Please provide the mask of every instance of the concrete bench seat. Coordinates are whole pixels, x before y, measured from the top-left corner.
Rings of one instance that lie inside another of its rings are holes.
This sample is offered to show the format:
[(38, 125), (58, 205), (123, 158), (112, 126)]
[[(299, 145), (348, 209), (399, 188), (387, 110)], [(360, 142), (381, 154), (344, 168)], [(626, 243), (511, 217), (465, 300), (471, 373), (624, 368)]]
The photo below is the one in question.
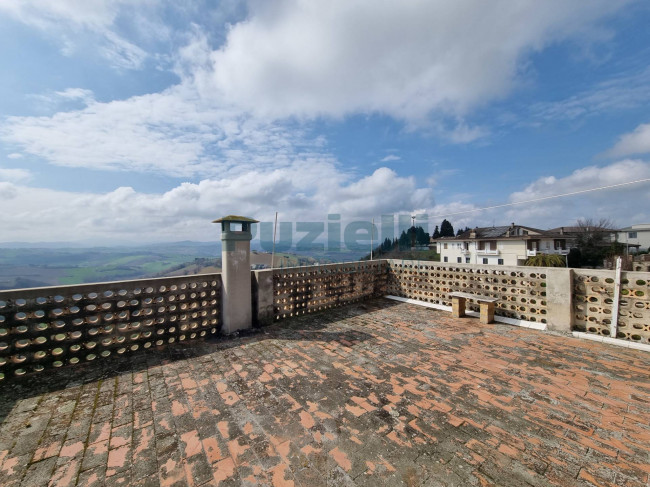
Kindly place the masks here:
[(465, 315), (466, 300), (471, 299), (480, 304), (480, 322), (486, 324), (491, 323), (494, 319), (494, 313), (495, 303), (500, 299), (498, 298), (471, 294), (463, 292), (453, 292), (448, 295), (452, 298), (452, 316), (456, 318), (464, 317)]

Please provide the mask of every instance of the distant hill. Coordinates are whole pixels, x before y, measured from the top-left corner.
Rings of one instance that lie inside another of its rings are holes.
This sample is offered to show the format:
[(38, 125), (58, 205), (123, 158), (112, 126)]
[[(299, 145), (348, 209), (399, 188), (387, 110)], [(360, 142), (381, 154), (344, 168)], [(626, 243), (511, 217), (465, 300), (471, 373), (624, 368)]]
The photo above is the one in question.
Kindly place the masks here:
[[(10, 247), (8, 243), (0, 247), (0, 289), (10, 289), (111, 281), (152, 277), (175, 276), (219, 272), (221, 267), (221, 242), (201, 242), (181, 241), (177, 242), (135, 246), (97, 247), (57, 247), (53, 244), (23, 244), (26, 246)], [(358, 260), (362, 254), (357, 252), (314, 252), (305, 251), (294, 253), (276, 253), (274, 266), (282, 268)], [(252, 250), (251, 263), (259, 268), (270, 267), (272, 254), (259, 250)]]
[(17, 277), (11, 283), (7, 282), (0, 282), (0, 290), (13, 289), (21, 289), (28, 288), (45, 287), (50, 286), (50, 284), (45, 282), (35, 280), (27, 278)]
[(97, 282), (140, 278), (153, 276), (199, 258), (214, 258), (220, 255), (220, 246), (213, 242), (209, 243), (178, 242), (169, 244), (156, 244), (149, 246), (123, 247), (63, 248), (24, 247), (20, 248), (0, 248), (0, 288), (9, 289), (19, 287), (28, 287)]

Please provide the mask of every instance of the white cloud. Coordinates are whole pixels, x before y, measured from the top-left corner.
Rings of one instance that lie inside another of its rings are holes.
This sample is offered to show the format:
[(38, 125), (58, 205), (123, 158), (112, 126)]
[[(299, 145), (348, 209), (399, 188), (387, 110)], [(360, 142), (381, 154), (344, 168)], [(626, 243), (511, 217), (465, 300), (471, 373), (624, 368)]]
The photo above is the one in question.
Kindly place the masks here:
[[(122, 187), (108, 193), (68, 192), (32, 187), (16, 182), (0, 182), (0, 227), (11, 230), (2, 233), (1, 239), (9, 241), (58, 241), (97, 239), (108, 241), (132, 241), (135, 235), (145, 236), (150, 241), (203, 240), (219, 239), (218, 229), (209, 221), (226, 214), (243, 214), (271, 223), (276, 210), (284, 222), (326, 221), (328, 213), (340, 213), (343, 221), (377, 219), (382, 214), (428, 214), (430, 233), (445, 217), (456, 227), (502, 225), (512, 222), (544, 228), (569, 225), (584, 217), (608, 217), (621, 226), (650, 220), (650, 192), (647, 183), (486, 211), (475, 211), (481, 207), (459, 196), (452, 201), (434, 205), (432, 189), (418, 188), (413, 178), (401, 177), (389, 168), (379, 168), (372, 174), (358, 179), (343, 174), (331, 162), (315, 161), (306, 172), (298, 162), (283, 168), (248, 171), (242, 174), (205, 179), (197, 183), (183, 183), (164, 193), (142, 193), (128, 187)], [(537, 198), (650, 177), (650, 162), (625, 160), (602, 167), (585, 167), (565, 177), (548, 176), (533, 182), (509, 198), (509, 202), (522, 202)]]
[(650, 68), (644, 67), (644, 69), (630, 73), (619, 74), (605, 81), (598, 83), (590, 89), (581, 92), (559, 101), (534, 103), (530, 108), (530, 113), (527, 117), (526, 123), (531, 123), (530, 116), (534, 124), (538, 120), (548, 121), (561, 120), (572, 120), (622, 110), (636, 108), (640, 105), (650, 101)]
[(87, 106), (94, 101), (94, 94), (91, 90), (79, 88), (68, 88), (61, 91), (48, 91), (44, 93), (29, 94), (25, 97), (32, 102), (33, 106), (45, 113), (52, 113), (82, 108)]
[(431, 206), (433, 202), (431, 191), (425, 188), (418, 189), (414, 177), (400, 178), (393, 170), (386, 168), (379, 168), (371, 175), (363, 178), (345, 187), (335, 188), (319, 195), (322, 199), (321, 204), (330, 208), (331, 212), (353, 217), (366, 217), (381, 213), (390, 213), (402, 211), (413, 211), (413, 209)]
[[(601, 0), (590, 2), (533, 1), (486, 3), (479, 0), (452, 3), (411, 0), (399, 3), (285, 0), (272, 4), (252, 2), (249, 19), (233, 25), (222, 48), (214, 52), (199, 27), (194, 26), (188, 44), (174, 55), (174, 67), (182, 82), (163, 91), (104, 103), (95, 101), (91, 91), (74, 87), (44, 97), (86, 104), (84, 109), (58, 112), (49, 117), (9, 117), (0, 127), (0, 137), (27, 153), (61, 166), (163, 173), (175, 176), (213, 176), (224, 171), (284, 167), (296, 160), (329, 158), (322, 150), (322, 140), (296, 129), (293, 117), (342, 116), (362, 112), (379, 112), (408, 121), (410, 127), (426, 123), (436, 134), (454, 143), (466, 143), (487, 136), (487, 128), (468, 125), (462, 118), (473, 107), (508, 94), (517, 83), (518, 66), (528, 53), (567, 37), (593, 23), (621, 5)], [(140, 55), (115, 33), (115, 23), (129, 12), (126, 2), (63, 0), (59, 2), (9, 0), (0, 7), (20, 20), (43, 29), (55, 29), (60, 21), (99, 33), (111, 46), (111, 55), (135, 65)], [(154, 6), (146, 1), (137, 18)]]
[(440, 226), (443, 220), (446, 219), (451, 222), (455, 229), (462, 228), (466, 226), (475, 225), (477, 221), (486, 222), (480, 212), (475, 211), (478, 207), (461, 199), (459, 200), (436, 204), (434, 207), (427, 210), (430, 220), (428, 232), (433, 234), (436, 225)]
[(650, 124), (641, 124), (632, 132), (621, 136), (616, 144), (607, 153), (607, 155), (615, 157), (623, 157), (636, 154), (643, 154), (650, 153)]
[(78, 99), (85, 100), (86, 108), (42, 117), (8, 117), (0, 129), (0, 137), (13, 145), (21, 146), (24, 152), (46, 159), (50, 163), (60, 166), (161, 173), (176, 176), (212, 176), (228, 170), (240, 172), (255, 167), (261, 169), (286, 166), (295, 160), (330, 159), (329, 155), (321, 154), (323, 142), (320, 138), (311, 139), (305, 135), (305, 130), (255, 119), (199, 97), (191, 80), (187, 80), (162, 92), (103, 103), (94, 101), (91, 92), (75, 89), (55, 94), (55, 98)]
[[(0, 4), (0, 13), (4, 12), (19, 21), (53, 35), (61, 44), (62, 54), (71, 55), (78, 47), (80, 34), (90, 34), (96, 37), (100, 53), (115, 66), (123, 68), (139, 68), (147, 56), (145, 51), (116, 33), (116, 23), (124, 8), (129, 6), (129, 0), (95, 0), (91, 2), (84, 0), (3, 0)], [(143, 2), (137, 8), (147, 9), (151, 15), (152, 10), (146, 8), (152, 6), (152, 2)], [(133, 12), (123, 17), (128, 21), (138, 16)]]
[(23, 158), (23, 155), (19, 153), (11, 153), (7, 155), (7, 158), (12, 159), (19, 159)]
[(0, 168), (0, 182), (24, 182), (30, 180), (32, 176), (30, 171), (24, 169), (14, 168)]
[(77, 88), (69, 88), (62, 91), (55, 92), (55, 95), (63, 99), (72, 100), (80, 100), (87, 104), (88, 104), (94, 101), (94, 95), (92, 91), (87, 89)]
[[(650, 220), (650, 181), (641, 183), (565, 197), (514, 206), (509, 208), (492, 211), (491, 214), (501, 214), (500, 220), (513, 221), (542, 228), (568, 225), (580, 218), (609, 218), (620, 225), (640, 222), (636, 220)], [(623, 160), (602, 167), (590, 166), (579, 169), (565, 177), (550, 176), (541, 178), (527, 186), (523, 191), (513, 193), (510, 197), (510, 202), (523, 202), (540, 198), (650, 178), (650, 163), (639, 160)]]
[(195, 184), (184, 183), (162, 194), (139, 193), (127, 186), (102, 194), (64, 192), (0, 182), (0, 227), (12, 229), (2, 234), (2, 239), (31, 241), (83, 239), (132, 240), (134, 235), (146, 235), (149, 240), (165, 241), (186, 239), (207, 240), (218, 238), (218, 229), (209, 222), (216, 217), (228, 214), (245, 214), (264, 221), (272, 221), (275, 211), (279, 211), (281, 221), (325, 221), (328, 213), (341, 213), (344, 221), (356, 218), (371, 218), (383, 212), (409, 212), (421, 205), (431, 204), (431, 196), (428, 191), (418, 190), (412, 178), (401, 178), (388, 168), (381, 168), (368, 177), (353, 180), (343, 175), (331, 163), (319, 162), (312, 165), (309, 171), (302, 171), (300, 165), (266, 171), (254, 170), (237, 176), (207, 179)]
[(0, 127), (0, 137), (14, 146), (20, 146), (25, 153), (40, 157), (55, 165), (96, 169), (147, 172), (185, 177), (212, 177), (226, 173), (240, 173), (253, 169), (264, 171), (284, 167), (301, 160), (306, 168), (314, 161), (332, 162), (333, 158), (322, 150), (325, 144), (323, 137), (309, 135), (308, 126), (258, 119), (212, 97), (205, 98), (200, 95), (200, 81), (193, 75), (205, 65), (210, 53), (206, 37), (196, 30), (191, 41), (176, 54), (175, 68), (182, 82), (160, 92), (107, 102), (97, 102), (90, 90), (73, 88), (40, 96), (45, 103), (79, 101), (85, 104), (84, 109), (58, 112), (51, 116), (7, 117)]
[[(212, 54), (213, 70), (205, 72), (205, 86), (238, 105), (258, 114), (274, 117), (311, 117), (323, 115), (337, 117), (360, 112), (378, 112), (414, 122), (423, 121), (433, 112), (444, 115), (462, 116), (476, 106), (506, 95), (516, 86), (522, 62), (528, 54), (575, 35), (584, 35), (590, 26), (623, 4), (605, 1), (552, 1), (486, 2), (475, 0), (454, 2), (423, 0), (391, 2), (333, 0), (326, 2), (303, 0), (285, 0), (277, 3), (253, 2), (249, 19), (233, 26), (223, 47)], [(460, 141), (473, 140), (481, 133), (464, 127), (460, 130), (451, 132)]]
[[(650, 179), (650, 162), (638, 160), (622, 160), (603, 167), (590, 166), (579, 169), (565, 177), (547, 176), (534, 181), (521, 190), (501, 199), (498, 193), (494, 193), (494, 199), (475, 204), (466, 202), (475, 195), (458, 195), (451, 197), (449, 202), (441, 203), (425, 211), (430, 217), (430, 231), (446, 217), (452, 223), (455, 229), (474, 226), (485, 227), (493, 225), (508, 225), (512, 222), (544, 229), (573, 225), (580, 218), (608, 218), (620, 226), (650, 221), (650, 181), (558, 198), (548, 198), (554, 196), (639, 180)], [(481, 209), (487, 207), (510, 204), (491, 209)]]
[(392, 162), (401, 160), (401, 157), (396, 155), (390, 154), (381, 159), (380, 163), (381, 162)]

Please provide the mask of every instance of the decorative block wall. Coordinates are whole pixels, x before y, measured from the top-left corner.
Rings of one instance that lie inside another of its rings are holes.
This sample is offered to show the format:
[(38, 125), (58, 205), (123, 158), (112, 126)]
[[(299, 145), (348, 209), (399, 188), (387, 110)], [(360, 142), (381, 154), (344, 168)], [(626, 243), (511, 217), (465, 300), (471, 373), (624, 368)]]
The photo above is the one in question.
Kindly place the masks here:
[[(544, 268), (526, 267), (486, 266), (442, 264), (428, 261), (411, 261), (389, 260), (389, 271), (387, 289), (387, 294), (443, 305), (451, 306), (451, 301), (448, 297), (449, 293), (458, 291), (499, 298), (500, 300), (496, 305), (494, 314), (529, 321), (546, 323), (546, 276)], [(478, 305), (468, 300), (467, 308), (479, 311)]]
[[(220, 329), (221, 293), (221, 274), (191, 276), (4, 291), (0, 291), (0, 380), (55, 368), (216, 334)], [(460, 291), (499, 298), (494, 314), (534, 322), (553, 323), (552, 315), (568, 329), (571, 324), (574, 330), (608, 336), (613, 315), (615, 270), (564, 269), (559, 273), (546, 268), (457, 265), (423, 261), (378, 260), (253, 272), (254, 320), (263, 324), (389, 294), (427, 302), (450, 306), (449, 292)], [(623, 272), (622, 277), (617, 338), (650, 345), (650, 273)], [(478, 306), (469, 300), (468, 308), (478, 311)], [(567, 281), (556, 290), (560, 279)]]
[[(615, 271), (584, 269), (575, 269), (573, 281), (574, 287), (574, 325), (576, 330), (610, 337), (610, 329), (614, 311), (613, 307), (615, 295)], [(622, 272), (617, 332), (616, 338), (628, 340), (641, 343), (650, 344), (650, 274), (637, 272)]]
[(360, 261), (350, 263), (282, 269), (273, 269), (273, 292), (274, 320), (280, 320), (316, 311), (320, 311), (369, 298), (385, 295), (387, 272), (388, 267), (386, 261)]
[(221, 295), (221, 278), (219, 274), (140, 280), (18, 290), (0, 291), (0, 379), (88, 361), (179, 341), (195, 339), (218, 332)]

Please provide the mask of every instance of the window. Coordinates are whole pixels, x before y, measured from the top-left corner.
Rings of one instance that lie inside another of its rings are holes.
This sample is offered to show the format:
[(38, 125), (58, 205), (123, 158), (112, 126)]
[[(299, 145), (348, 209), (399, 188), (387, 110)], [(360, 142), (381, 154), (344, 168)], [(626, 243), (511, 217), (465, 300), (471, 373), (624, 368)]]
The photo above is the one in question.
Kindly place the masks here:
[(446, 243), (444, 243), (443, 246), (444, 249), (447, 249), (448, 248), (448, 244)]
[(632, 239), (636, 239), (637, 237), (637, 232), (628, 232), (628, 238)]
[(522, 231), (523, 235), (527, 235), (530, 233), (526, 230), (524, 230)]
[(462, 259), (461, 257), (457, 257), (457, 263), (462, 263)]
[(443, 259), (444, 262), (448, 262), (448, 258), (446, 255)]
[(467, 257), (466, 256), (465, 263), (469, 264), (470, 263), (470, 259), (471, 258)]
[(498, 259), (498, 265), (503, 265), (504, 263), (504, 259)]
[(482, 261), (483, 264), (488, 264), (488, 258), (483, 258)]
[(478, 250), (493, 251), (497, 250), (497, 241), (479, 241), (478, 244)]

